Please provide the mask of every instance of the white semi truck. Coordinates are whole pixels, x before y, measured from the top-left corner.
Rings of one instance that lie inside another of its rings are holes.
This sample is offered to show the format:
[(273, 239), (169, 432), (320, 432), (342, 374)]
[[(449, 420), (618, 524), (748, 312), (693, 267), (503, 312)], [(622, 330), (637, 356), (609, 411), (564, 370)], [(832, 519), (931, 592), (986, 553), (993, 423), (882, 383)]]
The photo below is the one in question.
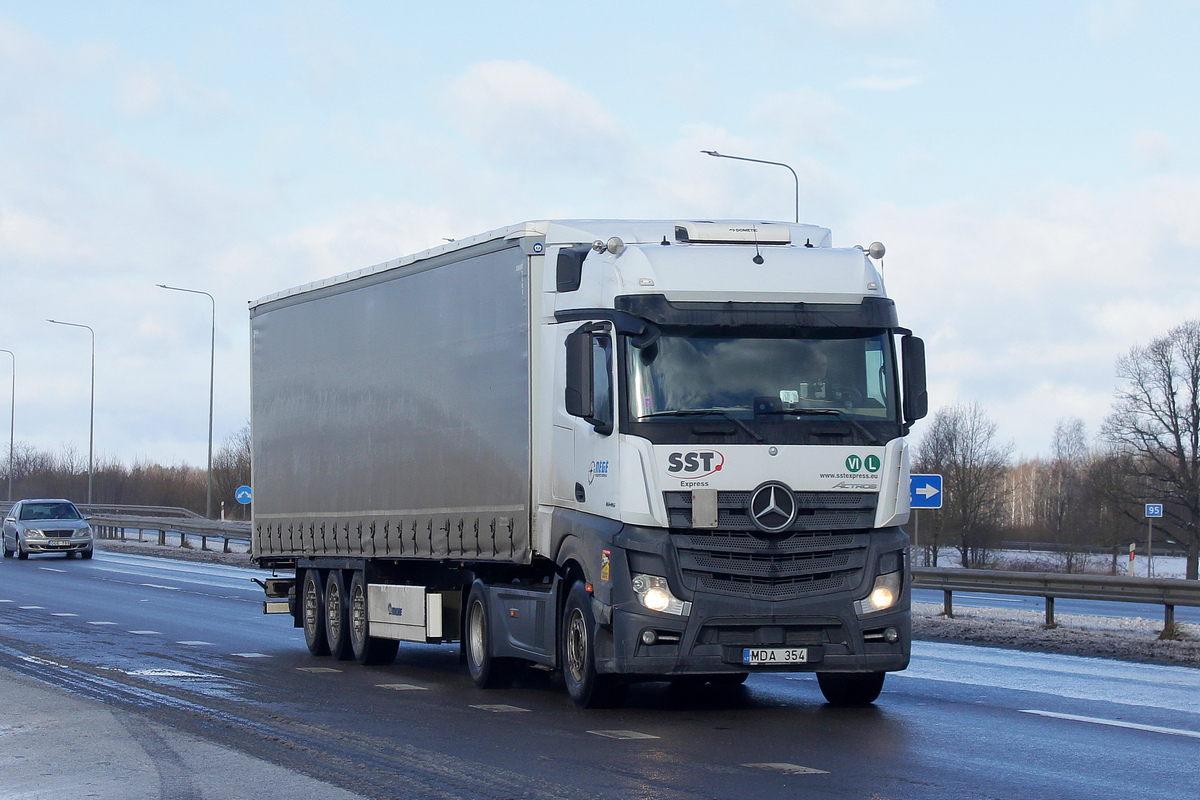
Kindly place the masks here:
[(887, 672), (906, 668), (910, 651), (907, 431), (927, 410), (923, 344), (899, 323), (874, 261), (883, 246), (833, 248), (828, 228), (752, 221), (529, 221), (264, 298), (252, 304), (253, 560), (287, 575), (266, 580), (266, 612), (290, 613), (312, 653), (373, 664), (391, 662), (400, 642), (459, 642), (471, 676), (480, 688), (501, 685), (520, 662), (559, 671), (573, 700), (584, 707), (618, 703), (631, 681), (680, 680), (738, 683), (755, 671), (815, 671), (826, 700), (842, 705), (875, 701)]

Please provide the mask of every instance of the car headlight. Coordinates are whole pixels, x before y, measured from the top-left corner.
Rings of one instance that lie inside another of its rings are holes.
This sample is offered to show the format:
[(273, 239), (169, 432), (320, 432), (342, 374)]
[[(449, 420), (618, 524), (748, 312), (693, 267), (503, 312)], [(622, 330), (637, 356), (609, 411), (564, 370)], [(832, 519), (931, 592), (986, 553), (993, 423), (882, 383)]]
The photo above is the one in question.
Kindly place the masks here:
[(641, 574), (633, 574), (632, 579), (632, 587), (640, 603), (648, 609), (660, 612), (683, 616), (690, 614), (691, 602), (681, 601), (671, 593), (667, 581), (664, 577)]
[(897, 571), (877, 576), (870, 594), (865, 598), (855, 603), (856, 612), (860, 616), (888, 609), (896, 603), (900, 595), (902, 572)]
[(83, 538), (88, 537), (92, 535), (92, 531), (89, 527), (85, 527), (78, 530), (72, 535), (76, 538)]
[(43, 531), (39, 529), (25, 529), (24, 533), (27, 538), (45, 538), (45, 535)]

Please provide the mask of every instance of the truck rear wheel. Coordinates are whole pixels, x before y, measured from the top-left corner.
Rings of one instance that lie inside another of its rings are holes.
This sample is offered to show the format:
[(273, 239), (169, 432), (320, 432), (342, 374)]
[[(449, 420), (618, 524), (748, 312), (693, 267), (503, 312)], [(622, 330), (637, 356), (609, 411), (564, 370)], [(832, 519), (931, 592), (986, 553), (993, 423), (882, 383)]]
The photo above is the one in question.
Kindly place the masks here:
[(349, 592), (349, 633), (351, 646), (355, 660), (361, 665), (376, 665), (389, 664), (395, 659), (399, 644), (397, 640), (378, 638), (370, 635), (370, 623), (367, 611), (367, 584), (363, 571), (354, 571)]
[(472, 679), (477, 687), (487, 689), (500, 687), (506, 684), (510, 676), (510, 665), (507, 659), (499, 658), (492, 655), (492, 645), (493, 627), (485, 590), (481, 581), (475, 581), (469, 594), (466, 613), (466, 626), (464, 636), (467, 666)]
[(881, 692), (886, 673), (882, 672), (864, 673), (837, 673), (817, 672), (818, 685), (829, 704), (840, 706), (864, 706), (872, 704), (878, 697)]
[(564, 608), (560, 631), (564, 681), (569, 694), (576, 705), (587, 708), (614, 707), (623, 702), (628, 686), (616, 676), (598, 674), (595, 667), (595, 642), (596, 624), (591, 605), (592, 599), (586, 590), (584, 583), (577, 581), (570, 588)]
[(320, 583), (319, 571), (309, 569), (305, 571), (302, 593), (301, 621), (307, 647), (312, 655), (317, 656), (329, 655), (328, 643), (325, 634), (323, 589)]
[(349, 660), (353, 655), (350, 644), (347, 594), (345, 590), (341, 570), (330, 570), (326, 583), (325, 600), (325, 632), (330, 654), (338, 660)]

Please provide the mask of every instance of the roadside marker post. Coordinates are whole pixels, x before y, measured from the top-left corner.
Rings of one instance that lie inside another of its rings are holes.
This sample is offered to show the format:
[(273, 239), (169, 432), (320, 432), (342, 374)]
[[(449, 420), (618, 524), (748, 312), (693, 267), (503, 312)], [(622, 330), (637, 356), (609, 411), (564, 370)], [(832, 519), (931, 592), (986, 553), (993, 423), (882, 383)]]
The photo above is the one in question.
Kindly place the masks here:
[(1152, 553), (1153, 519), (1163, 517), (1163, 505), (1160, 503), (1147, 503), (1145, 506), (1145, 515), (1148, 521), (1147, 573), (1148, 578), (1153, 576), (1153, 557)]

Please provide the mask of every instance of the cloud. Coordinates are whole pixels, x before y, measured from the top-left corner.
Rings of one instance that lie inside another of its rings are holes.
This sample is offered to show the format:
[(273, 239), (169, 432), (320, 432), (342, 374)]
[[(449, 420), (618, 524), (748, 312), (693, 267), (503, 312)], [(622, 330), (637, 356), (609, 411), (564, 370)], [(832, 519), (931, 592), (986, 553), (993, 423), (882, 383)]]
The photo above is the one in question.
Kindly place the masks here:
[(524, 61), (492, 61), (473, 65), (446, 88), (443, 105), (446, 113), (462, 136), (490, 158), (508, 163), (510, 167), (523, 160), (536, 161), (540, 164), (597, 168), (611, 165), (611, 161), (629, 146), (628, 136), (615, 116), (594, 96), (544, 69)]
[(1103, 43), (1121, 37), (1136, 29), (1147, 13), (1148, 5), (1144, 0), (1093, 0), (1087, 8), (1087, 28), (1092, 40)]
[(847, 81), (844, 86), (848, 88), (864, 89), (874, 91), (894, 91), (913, 87), (919, 85), (923, 79), (917, 76), (898, 76), (894, 77), (871, 75)]
[(773, 131), (783, 140), (798, 143), (813, 144), (840, 151), (845, 148), (845, 140), (837, 129), (851, 119), (851, 111), (837, 103), (829, 95), (807, 88), (802, 88), (790, 91), (771, 94), (762, 99), (748, 114), (748, 122), (769, 132)]
[(1139, 167), (1146, 170), (1155, 171), (1167, 169), (1172, 163), (1175, 153), (1174, 141), (1159, 131), (1142, 129), (1132, 135), (1129, 144), (1130, 155)]

